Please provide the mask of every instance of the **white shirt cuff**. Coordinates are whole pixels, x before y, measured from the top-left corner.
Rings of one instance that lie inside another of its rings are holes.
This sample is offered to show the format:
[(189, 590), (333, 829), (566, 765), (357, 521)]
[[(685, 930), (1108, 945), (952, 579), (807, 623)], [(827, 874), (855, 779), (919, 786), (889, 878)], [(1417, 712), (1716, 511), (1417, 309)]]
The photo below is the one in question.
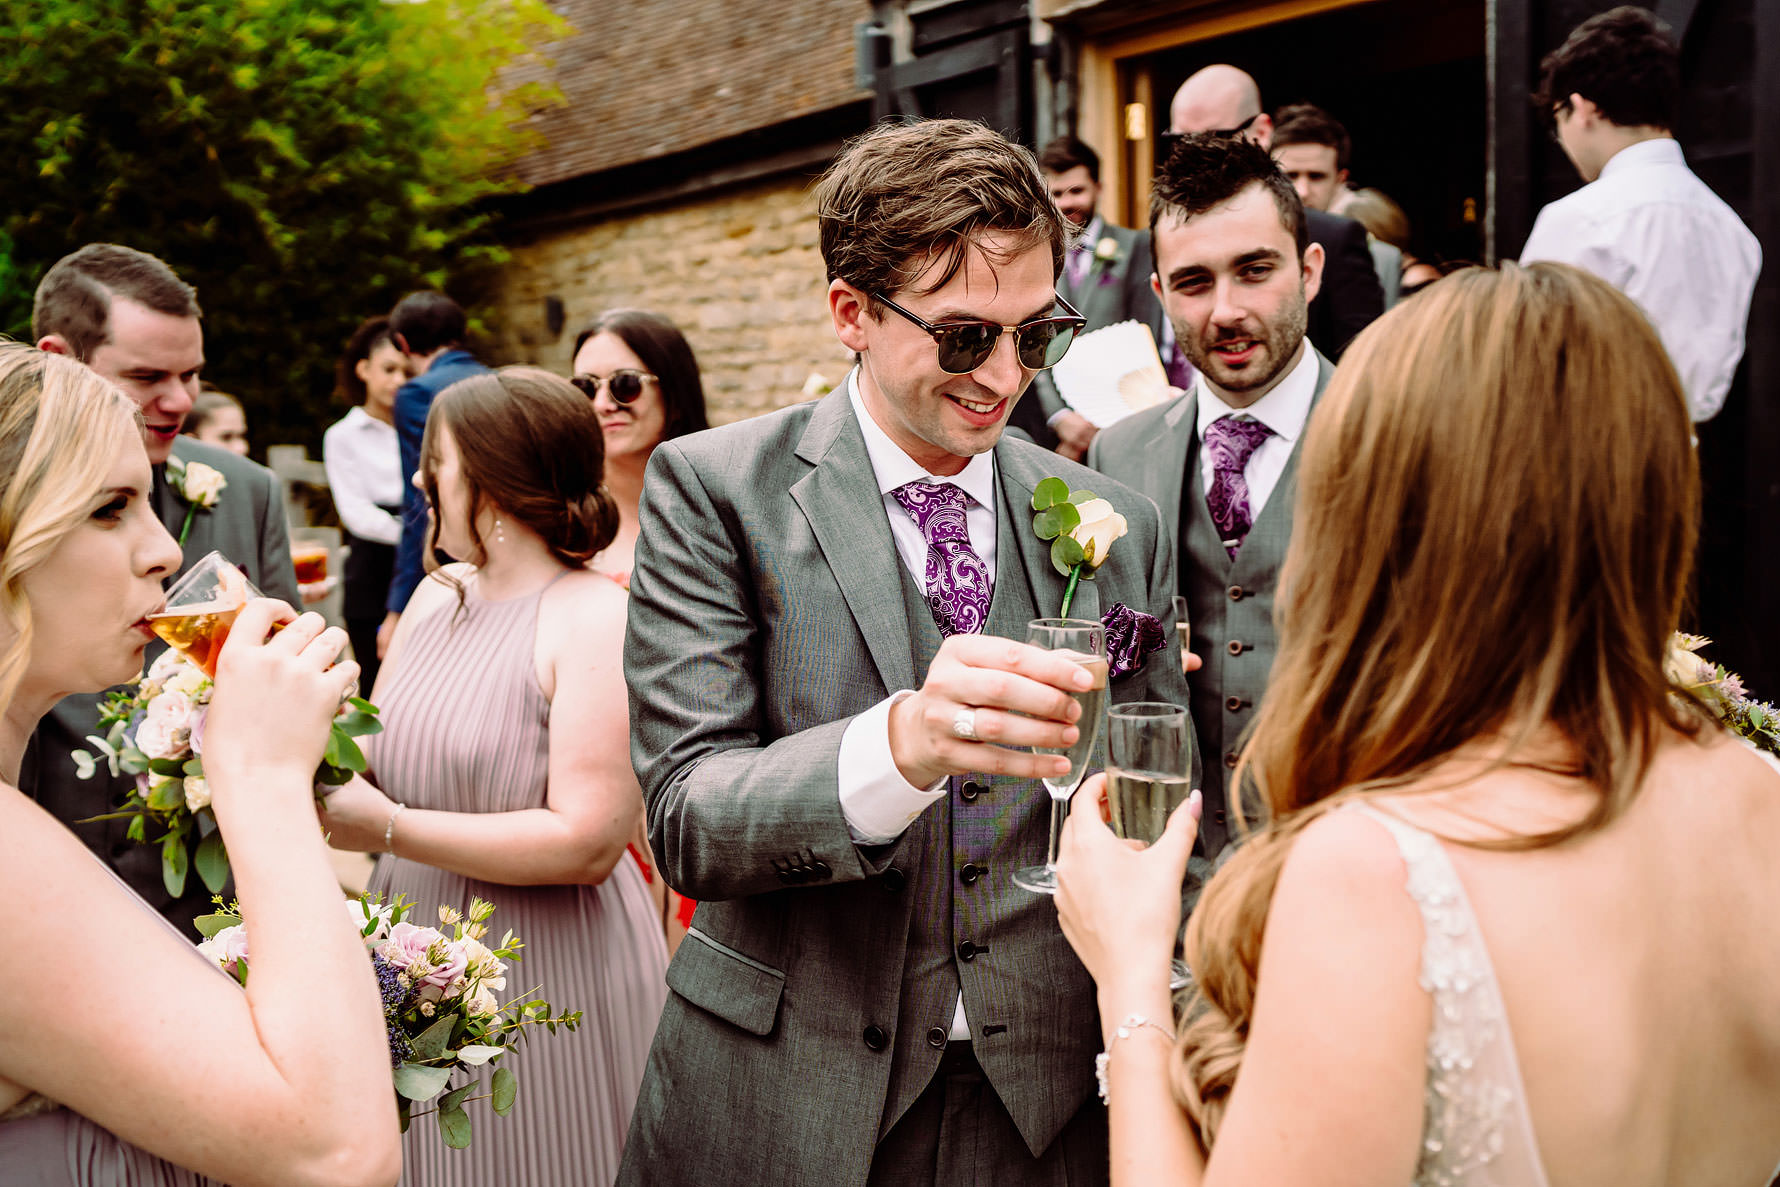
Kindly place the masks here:
[(914, 822), (921, 812), (948, 793), (944, 777), (927, 789), (915, 787), (900, 775), (891, 754), (888, 733), (890, 708), (914, 691), (902, 690), (855, 717), (844, 732), (839, 749), (838, 780), (840, 807), (855, 844), (886, 844), (894, 841)]

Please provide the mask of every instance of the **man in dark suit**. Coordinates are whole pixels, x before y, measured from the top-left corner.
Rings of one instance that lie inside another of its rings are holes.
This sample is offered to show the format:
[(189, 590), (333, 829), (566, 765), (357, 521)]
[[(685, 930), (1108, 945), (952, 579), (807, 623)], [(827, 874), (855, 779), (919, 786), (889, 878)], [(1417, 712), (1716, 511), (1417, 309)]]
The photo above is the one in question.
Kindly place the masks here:
[[(1100, 192), (1098, 154), (1077, 138), (1063, 135), (1047, 144), (1038, 157), (1047, 188), (1077, 236), (1066, 255), (1056, 290), (1086, 319), (1085, 332), (1133, 319), (1149, 326), (1161, 349), (1165, 333), (1162, 312), (1150, 285), (1151, 257), (1148, 231), (1128, 229), (1104, 220), (1096, 209)], [(1009, 426), (1024, 430), (1037, 442), (1074, 461), (1081, 461), (1097, 429), (1089, 420), (1067, 407), (1047, 370), (1035, 378), (1031, 397), (1018, 402)]]
[(1227, 778), (1243, 737), (1259, 707), (1277, 648), (1272, 617), (1278, 574), (1290, 538), (1297, 463), (1307, 421), (1334, 368), (1306, 339), (1307, 303), (1314, 300), (1325, 268), (1322, 248), (1309, 239), (1302, 205), (1291, 183), (1261, 147), (1241, 138), (1195, 135), (1182, 139), (1154, 181), (1151, 216), (1161, 300), (1200, 377), (1184, 397), (1134, 414), (1100, 433), (1088, 464), (1155, 499), (1180, 547), (1179, 590), (1188, 600), (1193, 649), (1205, 662), (1190, 678), (1193, 716), (1204, 753), (1202, 833), (1205, 857), (1214, 859), (1230, 830)]
[(424, 550), (427, 538), (426, 500), (414, 485), (427, 417), (435, 396), (457, 381), (489, 370), (462, 347), (467, 335), (467, 320), (461, 307), (443, 292), (423, 291), (405, 296), (389, 315), (393, 343), (403, 352), (411, 378), (398, 389), (394, 405), (394, 422), (397, 429), (403, 487), (402, 526), (383, 627), (378, 631), (378, 658), (383, 657), (403, 609), (424, 575)]
[[(46, 274), (35, 295), (32, 332), (40, 349), (78, 358), (133, 398), (143, 411), (145, 444), (154, 475), (153, 503), (167, 529), (178, 539), (191, 508), (166, 479), (168, 457), (213, 468), (226, 482), (214, 507), (191, 514), (181, 570), (214, 549), (240, 565), (263, 593), (302, 607), (291, 557), (281, 486), (270, 471), (233, 453), (178, 434), (198, 392), (204, 359), (203, 336), (196, 293), (156, 257), (115, 244), (91, 244), (57, 262)], [(125, 799), (130, 778), (111, 778), (103, 769), (90, 780), (78, 780), (70, 753), (90, 747), (85, 737), (96, 732), (102, 694), (68, 696), (42, 720), (30, 743), (21, 772), (21, 787), (67, 824), (146, 900), (191, 936), (190, 920), (214, 909), (200, 879), (189, 876), (183, 894), (174, 897), (164, 885), (159, 847), (128, 840), (125, 821), (75, 823), (113, 810)], [(157, 640), (144, 658), (151, 663), (164, 647)]]
[[(1309, 241), (1322, 247), (1325, 258), (1321, 291), (1310, 303), (1308, 333), (1311, 342), (1329, 358), (1337, 361), (1351, 339), (1384, 311), (1384, 299), (1364, 228), (1354, 220), (1318, 210), (1306, 210)], [(1172, 134), (1207, 132), (1243, 135), (1264, 149), (1271, 148), (1273, 122), (1262, 108), (1260, 92), (1253, 78), (1235, 67), (1221, 64), (1206, 67), (1190, 77), (1177, 91), (1169, 108)]]
[[(939, 120), (878, 127), (843, 150), (816, 192), (831, 318), (839, 340), (861, 360), (841, 388), (818, 401), (663, 443), (648, 464), (625, 650), (634, 764), (644, 791), (650, 840), (667, 882), (701, 903), (667, 974), (670, 992), (645, 1073), (618, 1183), (673, 1187), (744, 1181), (795, 1187), (894, 1184), (1053, 1185), (1107, 1182), (1106, 1122), (1091, 1072), (1101, 1042), (1092, 983), (1060, 934), (1054, 906), (1009, 877), (1045, 858), (1052, 804), (1038, 781), (1062, 760), (1030, 751), (1077, 737), (1070, 695), (1089, 683), (1077, 663), (1022, 642), (1029, 619), (1057, 614), (1066, 585), (1032, 526), (1033, 489), (1050, 475), (1093, 490), (1128, 519), (1129, 537), (1112, 541), (1097, 580), (1079, 585), (1071, 617), (1123, 621), (1115, 603), (1166, 616), (1173, 585), (1173, 544), (1147, 498), (1002, 432), (1013, 406), (1056, 353), (1055, 289), (1067, 232), (1028, 152), (973, 122)], [(1111, 678), (1111, 699), (1186, 702), (1176, 645)]]

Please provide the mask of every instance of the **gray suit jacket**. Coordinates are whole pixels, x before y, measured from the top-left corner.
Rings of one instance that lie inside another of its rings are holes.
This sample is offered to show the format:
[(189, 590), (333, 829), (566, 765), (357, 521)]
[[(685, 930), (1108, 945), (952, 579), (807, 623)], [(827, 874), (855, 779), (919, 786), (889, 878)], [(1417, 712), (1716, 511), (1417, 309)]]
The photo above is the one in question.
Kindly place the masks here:
[[(1037, 783), (967, 775), (889, 846), (855, 845), (838, 802), (839, 743), (853, 717), (922, 678), (905, 590), (912, 585), (899, 559), (859, 428), (844, 387), (823, 400), (664, 443), (648, 465), (625, 653), (635, 766), (644, 790), (650, 839), (667, 882), (700, 901), (693, 928), (668, 970), (669, 994), (628, 1141), (621, 1183), (690, 1184), (746, 1180), (830, 1186), (865, 1182), (875, 1144), (926, 1084), (943, 1050), (954, 995), (962, 991), (977, 1057), (1033, 1153), (1041, 1152), (1092, 1096), (1092, 1055), (1100, 1047), (1091, 982), (1061, 936), (1052, 904), (1008, 881), (1014, 867), (1042, 862), (1048, 837), (1049, 797)], [(1021, 441), (1005, 438), (997, 447), (998, 555), (991, 633), (1019, 633), (1028, 614), (1055, 614), (1064, 585), (1030, 527), (1030, 491), (1049, 474), (1109, 497), (1132, 525), (1093, 583), (1083, 582), (1072, 616), (1097, 618), (1117, 600), (1163, 618), (1173, 583), (1173, 546), (1148, 499)], [(1111, 698), (1186, 701), (1174, 646), (1112, 686)]]
[[(105, 694), (80, 694), (63, 699), (40, 723), (29, 744), (21, 774), (21, 789), (69, 826), (140, 895), (195, 940), (190, 920), (215, 909), (197, 874), (189, 874), (184, 894), (175, 900), (163, 884), (159, 847), (131, 842), (125, 835), (126, 821), (105, 821), (82, 825), (74, 823), (113, 810), (125, 799), (130, 780), (110, 778), (103, 769), (92, 780), (78, 780), (70, 755), (73, 750), (89, 748), (86, 737), (97, 730), (98, 707)], [(181, 570), (214, 549), (242, 565), (263, 593), (301, 607), (291, 555), (281, 487), (271, 471), (230, 452), (181, 435), (171, 449), (176, 458), (208, 464), (222, 473), (227, 483), (215, 508), (196, 512), (185, 545)], [(167, 485), (163, 466), (156, 466), (152, 496), (157, 514), (176, 539), (187, 513), (186, 503)], [(155, 640), (145, 656), (145, 665), (158, 656), (165, 646)]]
[[(1082, 313), (1087, 322), (1083, 332), (1090, 332), (1126, 320), (1137, 320), (1149, 326), (1159, 345), (1162, 339), (1163, 310), (1149, 283), (1153, 265), (1149, 231), (1129, 229), (1103, 222), (1100, 238), (1111, 237), (1120, 245), (1118, 260), (1110, 264), (1092, 258), (1080, 286), (1071, 283), (1067, 265), (1058, 280), (1057, 291)], [(1047, 370), (1038, 374), (1028, 399), (1036, 397), (1046, 419), (1067, 407)], [(1096, 244), (1088, 243), (1090, 253)]]
[[(1180, 550), (1179, 591), (1188, 598), (1194, 649), (1205, 665), (1190, 677), (1193, 718), (1203, 756), (1204, 813), (1200, 839), (1207, 856), (1215, 859), (1231, 828), (1226, 780), (1262, 697), (1277, 650), (1273, 611), (1278, 575), (1290, 539), (1296, 490), (1296, 471), (1304, 437), (1300, 435), (1284, 471), (1233, 562), (1224, 550), (1213, 527), (1200, 480), (1196, 385), (1185, 396), (1140, 412), (1101, 432), (1089, 449), (1090, 466), (1142, 491), (1156, 501)], [(1333, 374), (1334, 365), (1319, 353), (1316, 397), (1319, 401)]]

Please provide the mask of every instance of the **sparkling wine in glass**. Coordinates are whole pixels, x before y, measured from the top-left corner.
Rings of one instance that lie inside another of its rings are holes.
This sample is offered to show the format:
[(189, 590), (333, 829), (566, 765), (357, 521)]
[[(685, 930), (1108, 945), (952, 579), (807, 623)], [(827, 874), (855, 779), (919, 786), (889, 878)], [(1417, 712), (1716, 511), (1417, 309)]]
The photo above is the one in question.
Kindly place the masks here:
[(215, 679), (217, 658), (240, 611), (249, 599), (262, 596), (240, 569), (215, 550), (202, 558), (169, 590), (166, 606), (161, 612), (149, 616), (149, 624), (158, 636)]
[(1074, 619), (1038, 619), (1028, 623), (1027, 642), (1035, 646), (1064, 653), (1087, 670), (1094, 679), (1089, 689), (1071, 694), (1082, 710), (1076, 724), (1080, 735), (1074, 745), (1061, 749), (1034, 748), (1036, 753), (1061, 754), (1071, 760), (1068, 774), (1043, 780), (1052, 800), (1050, 837), (1045, 865), (1021, 868), (1013, 874), (1013, 881), (1024, 889), (1043, 894), (1056, 894), (1055, 862), (1068, 800), (1085, 776), (1100, 734), (1106, 706), (1108, 674), (1104, 627), (1098, 622)]
[[(1161, 837), (1172, 814), (1184, 804), (1192, 789), (1192, 753), (1194, 737), (1187, 710), (1179, 705), (1157, 701), (1115, 704), (1108, 712), (1107, 796), (1113, 831), (1122, 838), (1152, 845)], [(1191, 980), (1186, 964), (1177, 957), (1171, 963), (1171, 988), (1181, 988)]]

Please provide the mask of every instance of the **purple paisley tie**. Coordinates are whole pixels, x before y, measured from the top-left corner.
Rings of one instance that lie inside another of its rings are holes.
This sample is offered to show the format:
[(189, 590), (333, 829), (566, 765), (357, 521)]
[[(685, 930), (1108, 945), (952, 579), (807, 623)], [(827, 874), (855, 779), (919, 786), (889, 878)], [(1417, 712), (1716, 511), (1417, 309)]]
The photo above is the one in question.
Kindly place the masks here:
[(966, 523), (966, 508), (973, 500), (954, 484), (918, 481), (903, 485), (891, 492), (929, 543), (925, 565), (925, 592), (933, 618), (944, 635), (982, 632), (992, 592), (992, 582), (985, 563), (971, 546)]
[(1225, 416), (1213, 421), (1205, 430), (1204, 445), (1213, 463), (1213, 477), (1207, 496), (1207, 503), (1214, 523), (1231, 559), (1235, 558), (1252, 524), (1246, 466), (1255, 449), (1267, 438), (1273, 435), (1273, 430), (1259, 421)]

